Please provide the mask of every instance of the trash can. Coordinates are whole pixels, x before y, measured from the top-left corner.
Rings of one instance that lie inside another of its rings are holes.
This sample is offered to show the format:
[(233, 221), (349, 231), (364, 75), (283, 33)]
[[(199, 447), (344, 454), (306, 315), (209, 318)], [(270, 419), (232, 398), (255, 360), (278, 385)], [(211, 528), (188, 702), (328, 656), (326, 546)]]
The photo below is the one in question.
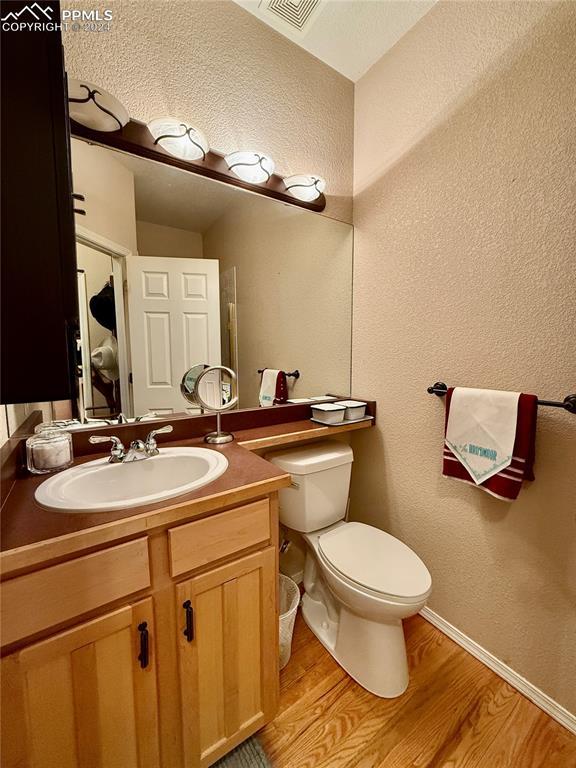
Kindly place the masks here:
[(283, 669), (287, 664), (290, 658), (293, 632), (297, 611), (300, 600), (300, 592), (297, 584), (291, 579), (283, 574), (279, 574), (279, 600), (280, 604), (279, 635), (280, 669)]

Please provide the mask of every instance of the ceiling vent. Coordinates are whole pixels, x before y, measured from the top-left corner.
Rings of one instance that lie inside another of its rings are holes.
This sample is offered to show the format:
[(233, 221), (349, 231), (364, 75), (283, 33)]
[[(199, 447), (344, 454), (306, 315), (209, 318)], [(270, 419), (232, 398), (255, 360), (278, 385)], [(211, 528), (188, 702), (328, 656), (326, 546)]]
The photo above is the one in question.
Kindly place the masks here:
[(259, 7), (266, 12), (265, 13), (274, 15), (277, 21), (283, 22), (282, 26), (287, 25), (291, 28), (292, 32), (301, 35), (306, 34), (312, 22), (324, 3), (324, 0), (268, 0)]

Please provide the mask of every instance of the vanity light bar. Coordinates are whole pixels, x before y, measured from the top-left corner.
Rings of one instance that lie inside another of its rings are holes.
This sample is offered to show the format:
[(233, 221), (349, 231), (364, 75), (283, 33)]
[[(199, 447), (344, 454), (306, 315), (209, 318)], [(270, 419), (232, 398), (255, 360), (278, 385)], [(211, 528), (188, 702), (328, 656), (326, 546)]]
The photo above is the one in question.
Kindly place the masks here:
[[(151, 119), (146, 127), (153, 140), (153, 146), (193, 166), (198, 173), (205, 163), (214, 173), (207, 170), (204, 174), (232, 184), (231, 177), (220, 170), (221, 159), (229, 172), (247, 184), (258, 186), (261, 191), (274, 180), (274, 191), (271, 196), (281, 197), (280, 191), (316, 210), (323, 210), (325, 204), (321, 199), (326, 188), (326, 181), (321, 176), (300, 174), (284, 178), (274, 175), (275, 164), (271, 157), (259, 151), (238, 150), (225, 155), (210, 150), (208, 142), (203, 132), (185, 121), (168, 116)], [(117, 140), (102, 142), (106, 145), (130, 151), (124, 129), (138, 123), (130, 119), (127, 111), (116, 97), (104, 90), (86, 81), (69, 80), (69, 116), (78, 124), (98, 133), (121, 134)], [(73, 131), (73, 135), (87, 136), (85, 131)], [(136, 151), (144, 142), (131, 148)]]

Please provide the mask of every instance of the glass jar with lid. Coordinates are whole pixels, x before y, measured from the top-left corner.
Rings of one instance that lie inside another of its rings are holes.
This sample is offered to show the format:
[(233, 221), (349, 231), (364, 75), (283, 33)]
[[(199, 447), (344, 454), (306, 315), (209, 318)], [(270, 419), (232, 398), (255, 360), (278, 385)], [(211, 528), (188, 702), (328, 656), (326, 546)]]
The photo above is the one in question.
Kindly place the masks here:
[(61, 429), (55, 428), (49, 425), (39, 425), (42, 427), (32, 436), (26, 440), (27, 468), (32, 474), (44, 474), (61, 470), (71, 466), (73, 462), (73, 450), (71, 434)]

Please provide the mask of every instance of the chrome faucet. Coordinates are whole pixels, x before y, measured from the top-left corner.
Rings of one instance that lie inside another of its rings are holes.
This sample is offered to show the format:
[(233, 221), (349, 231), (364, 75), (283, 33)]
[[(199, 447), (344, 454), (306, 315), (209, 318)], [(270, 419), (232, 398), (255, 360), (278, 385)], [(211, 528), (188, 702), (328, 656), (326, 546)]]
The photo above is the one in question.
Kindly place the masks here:
[(140, 440), (136, 440), (131, 443), (130, 448), (124, 458), (124, 462), (132, 462), (141, 460), (158, 455), (159, 451), (155, 437), (158, 434), (169, 433), (173, 431), (172, 425), (167, 425), (156, 430), (152, 430), (147, 436), (145, 441)]
[(100, 436), (94, 435), (89, 438), (89, 442), (93, 444), (108, 442), (112, 442), (112, 447), (109, 459), (109, 463), (130, 463), (158, 455), (159, 451), (155, 437), (159, 434), (169, 433), (173, 431), (172, 425), (167, 425), (156, 430), (152, 430), (147, 436), (145, 441), (139, 440), (132, 441), (128, 452), (118, 437), (114, 436)]
[[(100, 424), (104, 423), (109, 426), (126, 424), (130, 423), (130, 419), (121, 412), (116, 417), (95, 417), (85, 416), (82, 421), (75, 419), (57, 422), (60, 426), (67, 426), (77, 424)], [(145, 419), (154, 418), (158, 418), (158, 414), (154, 412), (149, 412), (134, 418), (134, 422), (138, 423)]]
[(135, 440), (131, 442), (130, 447), (124, 457), (123, 462), (125, 463), (129, 463), (141, 460), (148, 458), (148, 455), (146, 451), (145, 443), (141, 440)]

